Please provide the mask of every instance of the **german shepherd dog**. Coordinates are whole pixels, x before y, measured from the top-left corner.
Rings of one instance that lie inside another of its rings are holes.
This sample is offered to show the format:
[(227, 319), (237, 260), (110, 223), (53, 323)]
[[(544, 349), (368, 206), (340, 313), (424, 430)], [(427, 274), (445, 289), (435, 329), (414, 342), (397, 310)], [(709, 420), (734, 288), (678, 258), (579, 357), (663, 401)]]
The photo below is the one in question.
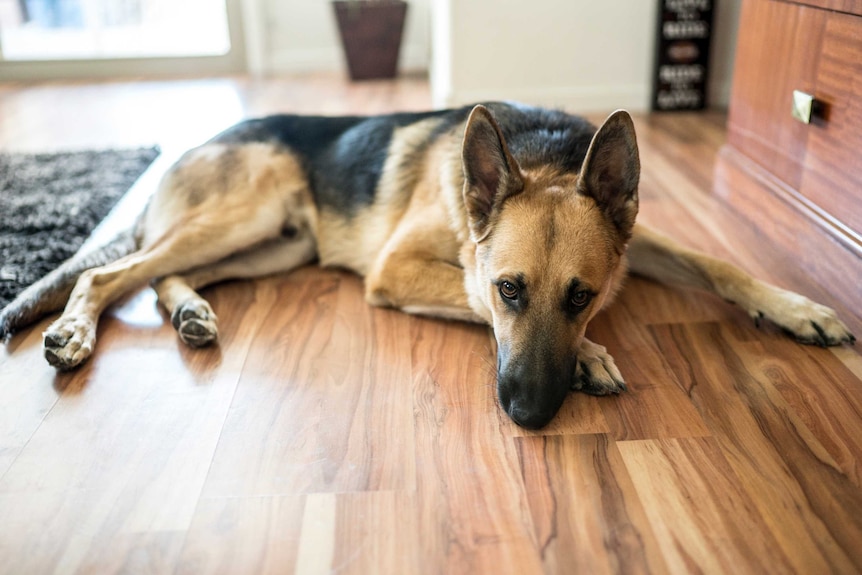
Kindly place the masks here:
[(634, 126), (628, 112), (616, 111), (597, 129), (584, 119), (561, 112), (508, 103), (490, 103), (461, 109), (364, 117), (320, 117), (280, 115), (244, 121), (187, 153), (168, 171), (135, 227), (96, 251), (78, 255), (26, 290), (0, 314), (0, 335), (5, 336), (66, 305), (63, 314), (44, 332), (44, 356), (59, 370), (75, 369), (93, 353), (98, 319), (107, 306), (129, 291), (150, 281), (183, 341), (194, 347), (212, 344), (218, 335), (216, 315), (196, 289), (230, 278), (248, 278), (288, 271), (318, 259), (321, 265), (347, 268), (365, 277), (365, 296), (370, 305), (391, 307), (412, 313), (492, 325), (497, 343), (497, 393), (501, 406), (518, 425), (538, 429), (552, 420), (570, 389), (601, 396), (626, 390), (623, 378), (605, 348), (583, 337), (589, 321), (612, 300), (628, 270), (665, 283), (703, 289), (741, 306), (756, 320), (769, 319), (805, 344), (838, 345), (855, 340), (833, 310), (755, 279), (730, 264), (687, 250), (636, 223), (640, 166)]

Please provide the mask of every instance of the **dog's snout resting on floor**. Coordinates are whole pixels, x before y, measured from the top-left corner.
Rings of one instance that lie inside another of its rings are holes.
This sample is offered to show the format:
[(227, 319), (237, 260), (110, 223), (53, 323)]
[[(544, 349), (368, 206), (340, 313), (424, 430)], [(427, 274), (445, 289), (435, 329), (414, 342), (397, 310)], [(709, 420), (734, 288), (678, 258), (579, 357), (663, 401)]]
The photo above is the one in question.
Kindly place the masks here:
[(628, 270), (667, 283), (708, 290), (744, 308), (753, 318), (773, 321), (804, 343), (837, 345), (855, 340), (832, 310), (800, 296), (756, 280), (729, 264), (686, 249), (635, 223), (638, 207), (639, 158), (634, 126), (627, 112), (614, 112), (598, 130), (583, 119), (561, 112), (508, 103), (492, 103), (459, 109), (368, 117), (273, 116), (242, 122), (183, 156), (168, 172), (134, 228), (99, 250), (77, 256), (26, 290), (0, 314), (0, 335), (6, 336), (65, 305), (64, 313), (44, 332), (44, 357), (58, 369), (75, 369), (93, 353), (98, 318), (108, 305), (130, 290), (151, 282), (182, 340), (192, 346), (207, 346), (219, 337), (214, 309), (194, 290), (230, 278), (250, 278), (289, 270), (318, 259), (321, 265), (346, 267), (364, 276), (368, 303), (397, 308), (406, 312), (490, 324), (497, 340), (498, 394), (501, 406), (518, 425), (542, 428), (554, 417), (570, 389), (601, 396), (626, 390), (623, 378), (605, 349), (583, 337), (590, 319), (612, 300)]

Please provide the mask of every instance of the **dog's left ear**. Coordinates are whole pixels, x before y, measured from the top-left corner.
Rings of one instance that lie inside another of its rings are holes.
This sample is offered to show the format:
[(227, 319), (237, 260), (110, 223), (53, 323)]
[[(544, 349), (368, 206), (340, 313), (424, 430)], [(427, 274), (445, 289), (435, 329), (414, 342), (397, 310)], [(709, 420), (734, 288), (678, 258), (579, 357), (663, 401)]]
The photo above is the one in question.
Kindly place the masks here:
[(577, 187), (579, 193), (593, 198), (602, 210), (616, 226), (625, 240), (629, 240), (638, 210), (638, 189), (640, 166), (635, 131), (631, 117), (626, 111), (618, 110), (609, 116), (593, 137), (582, 168)]
[(462, 163), (465, 180), (463, 196), (468, 217), (468, 224), (473, 241), (478, 242), (485, 238), (490, 231), (494, 216), (505, 199), (521, 191), (524, 185), (519, 166), (507, 147), (501, 129), (489, 110), (483, 106), (478, 105), (473, 108), (467, 123), (462, 148)]

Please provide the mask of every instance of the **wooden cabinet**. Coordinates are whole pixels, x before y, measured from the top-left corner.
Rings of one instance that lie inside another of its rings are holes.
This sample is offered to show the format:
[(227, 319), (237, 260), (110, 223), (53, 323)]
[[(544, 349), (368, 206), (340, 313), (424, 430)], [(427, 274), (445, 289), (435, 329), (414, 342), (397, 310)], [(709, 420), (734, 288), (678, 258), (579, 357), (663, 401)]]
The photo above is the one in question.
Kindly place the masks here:
[(805, 4), (826, 9), (853, 14), (858, 16), (862, 16), (862, 0), (794, 0), (799, 4)]
[[(811, 273), (823, 277), (848, 305), (862, 305), (862, 296), (848, 295), (862, 293), (862, 105), (862, 0), (804, 0), (792, 3), (780, 0), (743, 0), (728, 124), (728, 139), (717, 169), (717, 189), (764, 230), (764, 234), (798, 255), (798, 262)], [(791, 117), (793, 90), (808, 92), (824, 104), (822, 115), (807, 125)]]
[(813, 126), (800, 123), (791, 117), (791, 98), (794, 88), (814, 93), (819, 55), (813, 47), (821, 44), (826, 12), (770, 0), (754, 0), (745, 2), (741, 13), (728, 128), (728, 140), (732, 145), (794, 188), (799, 188), (809, 132)]
[(826, 18), (814, 92), (827, 105), (825, 122), (810, 127), (799, 190), (804, 196), (823, 208), (857, 233), (862, 232), (862, 17), (830, 12)]
[[(728, 138), (731, 145), (775, 176), (825, 217), (831, 217), (841, 232), (859, 237), (862, 230), (862, 17), (775, 0), (748, 0), (742, 9), (730, 113)], [(790, 116), (793, 90), (809, 92), (825, 104), (823, 117), (805, 125)]]

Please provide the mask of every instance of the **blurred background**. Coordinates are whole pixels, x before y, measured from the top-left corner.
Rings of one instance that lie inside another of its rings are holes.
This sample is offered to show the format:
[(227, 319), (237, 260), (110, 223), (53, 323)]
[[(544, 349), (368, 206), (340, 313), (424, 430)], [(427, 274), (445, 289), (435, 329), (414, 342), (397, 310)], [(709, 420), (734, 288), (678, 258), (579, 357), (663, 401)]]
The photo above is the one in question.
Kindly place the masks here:
[[(0, 0), (0, 80), (38, 80), (67, 78), (194, 77), (229, 74), (262, 77), (347, 70), (331, 0)], [(638, 111), (650, 108), (659, 15), (657, 0), (538, 0), (528, 3), (518, 0), (409, 0), (401, 45), (398, 73), (428, 76), (434, 106), (446, 106), (487, 99), (514, 99), (587, 111), (623, 107)], [(740, 0), (723, 0), (714, 4), (707, 100), (712, 107), (725, 107), (728, 101)], [(354, 0), (351, 5), (379, 3)]]

